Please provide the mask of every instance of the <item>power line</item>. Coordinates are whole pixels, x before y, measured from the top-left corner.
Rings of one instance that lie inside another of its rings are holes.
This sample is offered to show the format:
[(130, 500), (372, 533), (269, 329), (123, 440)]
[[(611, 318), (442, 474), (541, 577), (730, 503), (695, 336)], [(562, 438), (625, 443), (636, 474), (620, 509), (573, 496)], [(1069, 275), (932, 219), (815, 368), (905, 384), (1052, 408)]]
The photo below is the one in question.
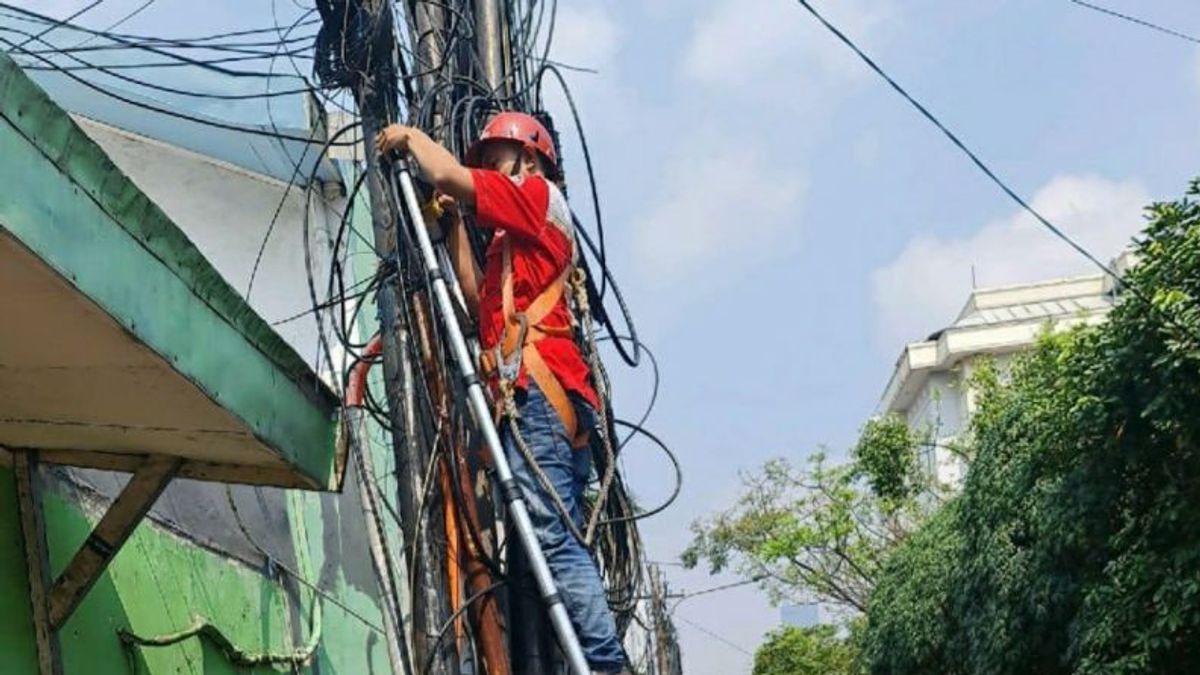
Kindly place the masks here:
[(682, 616), (676, 617), (681, 621), (728, 646), (737, 651), (752, 658), (754, 654), (747, 650), (743, 647), (735, 643), (721, 635)]
[(1115, 279), (1120, 279), (1120, 275), (1047, 219), (1019, 195), (988, 166), (976, 153), (966, 146), (964, 142), (921, 103), (911, 95), (848, 37), (813, 7), (808, 0), (795, 0), (803, 7), (885, 81), (923, 116), (936, 127), (986, 175), (997, 186), (1011, 199), (1049, 231), (1104, 272)]
[[(40, 55), (32, 55), (51, 69), (59, 72), (74, 81), (98, 93), (121, 102), (144, 110), (203, 125), (250, 135), (293, 141), (310, 145), (343, 146), (353, 146), (352, 142), (325, 143), (316, 138), (265, 130), (261, 128), (222, 122), (217, 120), (172, 110), (138, 100), (105, 88), (80, 77), (73, 72), (65, 70), (49, 59)], [(15, 43), (0, 36), (0, 41), (14, 47)]]
[(1196, 341), (1197, 337), (1188, 327), (1181, 324), (1171, 315), (1159, 310), (1151, 298), (1136, 285), (1123, 284), (1124, 278), (1047, 219), (998, 176), (988, 165), (921, 103), (911, 95), (848, 37), (813, 7), (808, 0), (796, 1), (848, 47), (872, 70), (883, 79), (924, 117), (944, 134), (982, 172), (1012, 200), (1050, 232), (1117, 282), (1162, 317), (1164, 324), (1168, 324), (1190, 340)]
[[(157, 0), (146, 0), (142, 4), (111, 24), (101, 32), (108, 33), (135, 17), (153, 4)], [(94, 34), (73, 47), (77, 48), (89, 43), (98, 36)]]
[(1081, 7), (1113, 17), (1175, 37), (1196, 44), (1200, 44), (1200, 38), (1195, 37), (1149, 21), (1081, 0), (1067, 0), (1070, 2)]
[[(70, 50), (51, 49), (47, 50), (30, 50), (17, 47), (24, 55), (40, 57), (41, 54), (60, 54), (74, 61), (85, 69), (94, 70), (124, 82), (149, 89), (177, 95), (212, 100), (250, 100), (275, 97), (290, 96), (312, 93), (314, 89), (307, 87), (248, 94), (225, 94), (195, 91), (162, 85), (112, 71), (107, 66), (94, 64), (74, 55)], [(0, 27), (0, 30), (26, 35), (31, 34), (17, 29)], [(38, 41), (48, 45), (44, 40), (38, 39)]]
[(752, 578), (720, 585), (696, 591), (667, 595), (668, 598), (677, 600), (676, 607), (684, 600), (699, 596), (710, 594), (742, 587), (749, 585), (758, 583), (766, 578), (766, 575), (761, 575)]
[(57, 20), (53, 20), (49, 26), (36, 35), (30, 37), (20, 44), (15, 47), (21, 49), (30, 42), (40, 39), (57, 28), (66, 25), (71, 21), (104, 2), (104, 0), (94, 0), (93, 2), (78, 10), (64, 19)]
[[(120, 45), (120, 49), (144, 51), (189, 64), (208, 70), (233, 77), (261, 77), (258, 73), (234, 70), (213, 65), (220, 60), (207, 60), (191, 58), (169, 50), (173, 48), (180, 48), (188, 41), (172, 41), (150, 38), (128, 39), (118, 34), (98, 31), (73, 24), (68, 24), (11, 4), (0, 2), (0, 7), (15, 13), (20, 16), (5, 12), (4, 16), (27, 22), (44, 23), (52, 23), (65, 26), (73, 30), (105, 38)], [(9, 52), (20, 51), (41, 60), (45, 60), (41, 50), (29, 50), (24, 47), (34, 39), (40, 40), (47, 30), (17, 45), (13, 45)], [(213, 44), (204, 48), (223, 53), (237, 52), (231, 48), (229, 44)], [(263, 53), (256, 53), (251, 56), (255, 59), (273, 59), (273, 56)], [(14, 28), (4, 29), (26, 35), (29, 34)], [(56, 49), (52, 53), (62, 52), (64, 50)]]

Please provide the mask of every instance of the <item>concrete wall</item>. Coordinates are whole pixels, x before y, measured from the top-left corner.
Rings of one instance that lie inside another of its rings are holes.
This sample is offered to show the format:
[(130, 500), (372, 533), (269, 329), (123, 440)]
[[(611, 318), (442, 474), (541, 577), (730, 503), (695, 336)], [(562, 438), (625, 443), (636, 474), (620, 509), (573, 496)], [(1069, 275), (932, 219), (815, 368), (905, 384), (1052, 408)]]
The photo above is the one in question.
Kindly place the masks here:
[[(245, 296), (262, 242), (266, 241), (248, 303), (271, 324), (308, 310), (311, 306), (306, 268), (312, 271), (320, 301), (326, 300), (332, 237), (346, 203), (337, 185), (317, 186), (310, 196), (302, 186), (289, 188), (279, 180), (75, 115), (75, 120), (133, 182), (163, 209), (233, 287)], [(274, 327), (310, 364), (315, 364), (318, 345), (315, 317), (307, 316)], [(306, 217), (311, 260), (307, 266), (304, 246)]]
[(960, 431), (964, 422), (964, 394), (957, 372), (931, 372), (922, 390), (916, 396), (907, 413), (907, 421), (911, 428), (918, 431), (930, 430), (939, 437), (955, 436)]
[(968, 409), (969, 392), (960, 367), (949, 371), (935, 372), (929, 375), (924, 387), (918, 392), (907, 412), (906, 419), (909, 426), (918, 433), (929, 433), (936, 444), (923, 450), (924, 469), (945, 485), (958, 485), (963, 478), (965, 467), (955, 454), (944, 447), (964, 431), (969, 418)]

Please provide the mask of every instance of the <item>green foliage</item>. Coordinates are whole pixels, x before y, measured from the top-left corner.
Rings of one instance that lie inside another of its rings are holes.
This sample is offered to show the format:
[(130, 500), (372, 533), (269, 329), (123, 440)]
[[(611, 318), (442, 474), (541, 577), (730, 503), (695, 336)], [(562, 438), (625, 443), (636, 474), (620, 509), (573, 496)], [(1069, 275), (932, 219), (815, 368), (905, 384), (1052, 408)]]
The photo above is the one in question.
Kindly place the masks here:
[(962, 544), (958, 520), (959, 509), (956, 501), (952, 501), (896, 548), (886, 563), (882, 578), (871, 597), (863, 639), (863, 660), (872, 665), (874, 673), (881, 675), (920, 673), (955, 675), (963, 672), (947, 655), (947, 637), (953, 633), (950, 595)]
[(856, 473), (866, 479), (873, 493), (888, 504), (900, 505), (920, 492), (924, 488), (917, 452), (918, 444), (907, 424), (895, 415), (869, 420), (853, 452)]
[(767, 463), (758, 473), (743, 477), (745, 486), (735, 507), (693, 525), (694, 539), (682, 558), (689, 567), (706, 560), (712, 573), (734, 566), (744, 577), (758, 579), (775, 599), (818, 600), (860, 612), (866, 608), (866, 602), (887, 552), (907, 535), (937, 503), (916, 467), (919, 444), (900, 420), (886, 419), (869, 423), (848, 464), (829, 465), (823, 454), (816, 454), (799, 466), (780, 458)]
[(854, 675), (858, 672), (855, 648), (851, 641), (838, 636), (835, 628), (831, 626), (785, 627), (768, 634), (766, 641), (756, 650), (752, 675)]
[(1071, 674), (1200, 673), (1200, 414), (1200, 207), (1188, 199), (1155, 205), (1122, 301), (1103, 326), (1044, 337), (1036, 349), (1016, 361), (1006, 384), (988, 372), (977, 381), (981, 404), (972, 422), (970, 450), (974, 458), (962, 493), (953, 506), (912, 536), (885, 567), (871, 603), (865, 650), (873, 673)]

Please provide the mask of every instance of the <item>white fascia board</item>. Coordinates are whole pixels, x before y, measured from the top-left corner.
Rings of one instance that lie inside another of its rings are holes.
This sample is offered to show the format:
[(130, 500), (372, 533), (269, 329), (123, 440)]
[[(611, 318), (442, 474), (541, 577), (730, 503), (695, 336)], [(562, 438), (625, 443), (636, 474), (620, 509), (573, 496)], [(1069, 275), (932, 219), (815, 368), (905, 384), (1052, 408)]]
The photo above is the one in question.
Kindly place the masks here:
[(1064, 330), (1082, 324), (1093, 325), (1103, 321), (1110, 309), (1105, 308), (1082, 313), (1056, 317), (1039, 317), (1005, 323), (947, 329), (934, 341), (912, 343), (906, 346), (899, 359), (878, 406), (879, 413), (904, 413), (925, 384), (930, 374), (951, 369), (964, 358), (982, 354), (998, 355), (1019, 351), (1033, 345), (1049, 323), (1054, 331)]
[(907, 344), (898, 360), (888, 384), (881, 398), (878, 408), (880, 413), (903, 413), (911, 403), (914, 395), (923, 385), (929, 371), (937, 365), (937, 343), (931, 341)]

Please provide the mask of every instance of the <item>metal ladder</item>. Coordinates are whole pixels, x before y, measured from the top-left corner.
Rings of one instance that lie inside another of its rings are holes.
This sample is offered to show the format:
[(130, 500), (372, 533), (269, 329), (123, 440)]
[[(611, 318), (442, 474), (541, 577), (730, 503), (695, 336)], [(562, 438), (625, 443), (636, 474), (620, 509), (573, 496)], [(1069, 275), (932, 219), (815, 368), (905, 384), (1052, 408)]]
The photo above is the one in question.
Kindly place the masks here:
[[(590, 670), (579, 642), (536, 536), (528, 510), (507, 459), (470, 349), (457, 317), (447, 281), (447, 272), (443, 271), (426, 227), (407, 161), (393, 161), (388, 177), (393, 199), (403, 199), (403, 204), (396, 204), (397, 209), (406, 211), (435, 297), (436, 306), (465, 387), (470, 410), (483, 436), (495, 470), (501, 495), (513, 521), (519, 539), (527, 555), (537, 584), (559, 642), (573, 675), (590, 675)], [(398, 179), (400, 196), (396, 195), (395, 183)]]

